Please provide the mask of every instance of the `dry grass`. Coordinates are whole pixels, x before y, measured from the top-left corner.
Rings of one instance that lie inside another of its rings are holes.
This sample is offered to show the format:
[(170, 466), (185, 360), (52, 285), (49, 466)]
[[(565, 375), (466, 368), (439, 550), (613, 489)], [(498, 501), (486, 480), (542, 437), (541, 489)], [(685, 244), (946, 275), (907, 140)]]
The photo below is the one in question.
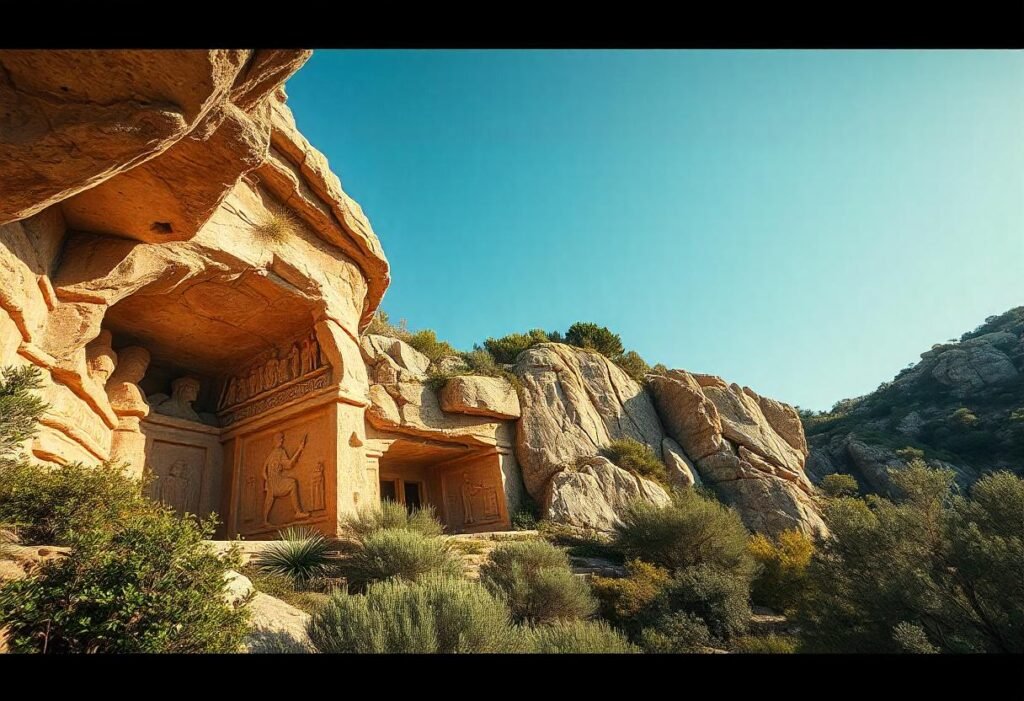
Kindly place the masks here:
[(253, 227), (254, 234), (259, 238), (277, 243), (282, 243), (296, 234), (298, 227), (298, 220), (290, 211), (282, 209), (269, 210), (263, 221)]

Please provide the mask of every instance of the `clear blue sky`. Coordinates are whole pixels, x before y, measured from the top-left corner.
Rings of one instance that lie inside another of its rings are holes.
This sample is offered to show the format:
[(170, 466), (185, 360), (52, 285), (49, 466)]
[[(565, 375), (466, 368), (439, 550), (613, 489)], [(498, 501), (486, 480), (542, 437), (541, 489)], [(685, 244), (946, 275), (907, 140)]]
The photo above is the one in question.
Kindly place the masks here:
[(485, 338), (536, 327), (563, 331), (577, 319), (608, 325), (649, 362), (715, 374), (791, 403), (817, 409), (872, 390), (934, 344), (953, 337), (1024, 301), (1024, 53), (986, 51), (318, 51), (288, 84), (289, 101), (301, 130), (326, 156), (346, 189), (366, 211), (392, 264), (393, 281), (381, 308), (466, 349)]

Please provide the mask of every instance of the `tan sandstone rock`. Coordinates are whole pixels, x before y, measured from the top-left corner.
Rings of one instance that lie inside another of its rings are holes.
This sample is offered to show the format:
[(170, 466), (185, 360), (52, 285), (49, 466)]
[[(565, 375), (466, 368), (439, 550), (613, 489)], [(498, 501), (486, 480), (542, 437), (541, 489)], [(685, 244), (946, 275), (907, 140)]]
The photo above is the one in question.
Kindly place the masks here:
[(506, 379), (498, 377), (470, 376), (453, 376), (445, 384), (440, 393), (441, 408), (447, 412), (492, 417), (498, 419), (515, 419), (520, 417), (520, 404), (515, 390)]
[(620, 515), (625, 507), (633, 500), (642, 499), (658, 505), (667, 505), (671, 501), (665, 490), (652, 481), (639, 477), (616, 466), (603, 456), (589, 459), (579, 470), (566, 470), (556, 473), (549, 482), (543, 503), (548, 518), (553, 521), (573, 526), (607, 532), (611, 532), (621, 521)]
[(698, 471), (677, 442), (671, 438), (666, 436), (662, 444), (664, 461), (668, 472), (668, 479), (671, 486), (684, 489), (702, 484)]
[(703, 480), (714, 488), (723, 499), (737, 508), (746, 525), (753, 530), (774, 533), (793, 528), (811, 535), (821, 535), (828, 532), (813, 500), (814, 489), (804, 471), (807, 444), (795, 409), (781, 402), (760, 396), (752, 390), (727, 383), (718, 377), (673, 370), (666, 375), (649, 375), (649, 386), (668, 433), (694, 462)]
[(520, 396), (522, 416), (517, 423), (516, 451), (526, 489), (535, 499), (542, 500), (550, 478), (581, 457), (595, 456), (604, 446), (617, 439), (631, 438), (648, 445), (661, 457), (663, 433), (661, 424), (648, 396), (639, 385), (613, 363), (598, 353), (555, 343), (544, 343), (531, 348), (518, 356), (514, 371), (524, 387)]
[(248, 605), (252, 629), (243, 646), (244, 651), (255, 654), (267, 652), (316, 652), (306, 631), (310, 618), (309, 614), (285, 602), (259, 591)]

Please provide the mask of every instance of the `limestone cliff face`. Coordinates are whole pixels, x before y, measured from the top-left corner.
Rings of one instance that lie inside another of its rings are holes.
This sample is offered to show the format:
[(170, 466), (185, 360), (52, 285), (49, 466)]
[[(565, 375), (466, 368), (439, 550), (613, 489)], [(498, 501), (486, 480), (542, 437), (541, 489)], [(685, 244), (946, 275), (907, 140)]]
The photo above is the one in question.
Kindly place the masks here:
[(630, 438), (646, 444), (666, 463), (673, 486), (685, 488), (699, 480), (713, 488), (726, 502), (736, 506), (747, 525), (754, 530), (774, 533), (792, 527), (814, 535), (826, 531), (814, 502), (814, 489), (803, 471), (808, 448), (796, 410), (791, 407), (715, 377), (672, 370), (667, 376), (649, 375), (646, 390), (600, 354), (560, 344), (541, 344), (519, 355), (514, 369), (522, 384), (522, 415), (517, 424), (516, 450), (527, 490), (546, 506), (550, 517), (580, 526), (611, 528), (627, 499), (608, 497), (619, 486), (630, 484), (629, 494), (660, 504), (666, 492), (656, 485), (627, 474), (607, 461), (578, 474), (576, 470), (615, 439)]

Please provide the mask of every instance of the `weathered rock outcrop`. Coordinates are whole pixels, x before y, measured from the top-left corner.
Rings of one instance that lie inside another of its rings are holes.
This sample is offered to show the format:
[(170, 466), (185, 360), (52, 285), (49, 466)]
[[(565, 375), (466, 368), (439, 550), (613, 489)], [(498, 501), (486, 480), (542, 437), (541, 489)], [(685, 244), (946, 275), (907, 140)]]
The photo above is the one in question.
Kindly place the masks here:
[(518, 419), (521, 413), (519, 400), (515, 390), (506, 378), (465, 375), (453, 377), (447, 380), (440, 393), (440, 401), (442, 409), (447, 412), (484, 416), (504, 420)]
[(921, 354), (921, 360), (869, 394), (837, 403), (832, 412), (811, 417), (808, 429), (811, 452), (807, 472), (817, 481), (834, 472), (853, 474), (864, 491), (892, 496), (890, 471), (903, 469), (908, 462), (895, 451), (908, 447), (922, 452), (927, 463), (952, 469), (961, 488), (966, 489), (987, 470), (1006, 469), (1019, 472), (1024, 469), (1019, 457), (1024, 449), (1024, 429), (1012, 418), (1024, 395), (1024, 306), (990, 317), (974, 331), (963, 334), (960, 340), (938, 344)]
[(548, 518), (559, 523), (606, 532), (613, 531), (616, 525), (621, 523), (620, 514), (632, 500), (643, 499), (658, 505), (667, 505), (670, 500), (664, 489), (652, 481), (639, 477), (616, 466), (604, 457), (595, 457), (585, 461), (578, 469), (564, 470), (555, 474), (549, 481), (543, 504)]
[(617, 439), (630, 438), (649, 445), (660, 458), (662, 454), (663, 429), (649, 398), (642, 388), (613, 363), (598, 353), (555, 343), (544, 343), (523, 352), (516, 361), (514, 371), (522, 384), (521, 401), (522, 415), (517, 424), (516, 451), (527, 491), (538, 501), (543, 500), (550, 479), (580, 458), (597, 455), (600, 449)]
[(668, 480), (670, 485), (676, 488), (685, 488), (702, 485), (699, 473), (693, 464), (688, 458), (679, 444), (667, 435), (662, 442), (663, 457), (668, 473)]
[(694, 462), (701, 477), (729, 503), (735, 505), (747, 526), (754, 530), (774, 533), (794, 527), (811, 535), (828, 532), (813, 502), (814, 489), (803, 471), (807, 448), (795, 409), (776, 401), (761, 397), (750, 389), (728, 384), (715, 376), (693, 374), (672, 369), (667, 375), (649, 375), (648, 385), (668, 433)]

